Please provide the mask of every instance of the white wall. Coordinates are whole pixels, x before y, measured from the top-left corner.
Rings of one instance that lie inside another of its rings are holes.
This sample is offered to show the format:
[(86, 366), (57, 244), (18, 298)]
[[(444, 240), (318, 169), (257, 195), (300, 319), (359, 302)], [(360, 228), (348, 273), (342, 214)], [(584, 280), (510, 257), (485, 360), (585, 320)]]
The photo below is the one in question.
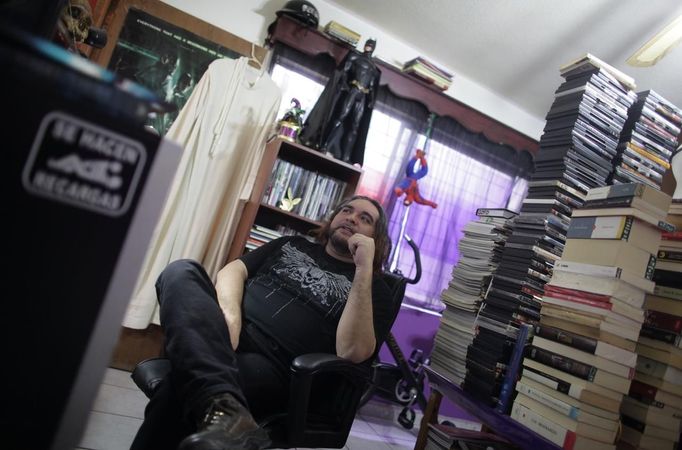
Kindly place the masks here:
[[(251, 42), (262, 45), (267, 33), (267, 27), (276, 17), (276, 12), (287, 0), (161, 0), (168, 4)], [(473, 81), (464, 77), (445, 67), (455, 74), (455, 81), (446, 94), (532, 138), (539, 139), (545, 124), (545, 119), (531, 115), (517, 106)], [(377, 39), (377, 48), (374, 55), (383, 60), (400, 66), (404, 62), (417, 56), (422, 56), (440, 65), (438, 61), (431, 57), (423, 51), (418, 51), (394, 36), (384, 33), (371, 23), (352, 15), (323, 0), (313, 0), (319, 12), (321, 25), (333, 20), (338, 22), (362, 35), (361, 42), (370, 37)]]

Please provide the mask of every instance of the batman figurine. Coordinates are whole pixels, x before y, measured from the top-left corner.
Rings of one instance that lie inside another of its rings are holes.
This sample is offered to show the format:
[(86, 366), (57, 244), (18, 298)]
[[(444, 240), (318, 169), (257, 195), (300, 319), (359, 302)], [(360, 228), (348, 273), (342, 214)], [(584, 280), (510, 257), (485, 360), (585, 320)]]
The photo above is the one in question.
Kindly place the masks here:
[(305, 145), (331, 154), (336, 158), (352, 164), (363, 164), (366, 137), (380, 79), (380, 71), (371, 57), (376, 45), (376, 40), (370, 39), (365, 42), (363, 53), (351, 50), (333, 74), (305, 122), (300, 140)]

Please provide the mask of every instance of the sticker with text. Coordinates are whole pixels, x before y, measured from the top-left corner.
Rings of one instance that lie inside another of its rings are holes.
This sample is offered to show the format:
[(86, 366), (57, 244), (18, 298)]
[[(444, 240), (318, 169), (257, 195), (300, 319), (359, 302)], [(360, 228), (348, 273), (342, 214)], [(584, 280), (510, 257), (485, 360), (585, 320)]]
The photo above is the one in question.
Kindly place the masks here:
[(24, 168), (22, 180), (24, 186), (30, 193), (110, 216), (121, 216), (127, 212), (135, 195), (146, 160), (146, 150), (142, 144), (125, 136), (62, 112), (52, 112), (45, 116), (37, 133), (28, 159)]

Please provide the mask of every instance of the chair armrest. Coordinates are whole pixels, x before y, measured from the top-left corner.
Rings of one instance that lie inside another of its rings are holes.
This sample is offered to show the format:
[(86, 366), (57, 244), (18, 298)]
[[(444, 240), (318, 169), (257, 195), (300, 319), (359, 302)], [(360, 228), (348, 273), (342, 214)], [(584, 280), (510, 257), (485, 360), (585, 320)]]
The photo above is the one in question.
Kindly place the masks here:
[[(292, 375), (290, 389), (289, 412), (287, 416), (288, 427), (288, 441), (304, 448), (308, 439), (332, 439), (324, 446), (331, 447), (331, 442), (344, 442), (353, 420), (361, 397), (370, 379), (370, 366), (363, 363), (357, 364), (333, 354), (317, 353), (298, 356), (292, 361), (291, 368)], [(319, 430), (316, 425), (320, 420), (327, 424), (324, 430)]]
[(171, 371), (171, 364), (169, 359), (158, 357), (160, 358), (149, 358), (138, 363), (131, 374), (133, 381), (148, 398), (152, 397), (162, 379)]
[(369, 379), (370, 371), (368, 366), (364, 364), (357, 364), (333, 354), (325, 353), (313, 353), (298, 356), (291, 362), (291, 370), (296, 378), (314, 374), (327, 372), (342, 373), (350, 377), (355, 377)]

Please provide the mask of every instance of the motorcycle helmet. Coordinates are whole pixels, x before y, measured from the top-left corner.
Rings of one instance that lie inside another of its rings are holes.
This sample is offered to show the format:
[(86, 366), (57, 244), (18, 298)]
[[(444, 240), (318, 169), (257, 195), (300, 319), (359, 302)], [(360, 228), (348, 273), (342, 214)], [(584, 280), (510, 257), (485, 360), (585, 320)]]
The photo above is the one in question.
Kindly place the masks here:
[(291, 0), (286, 2), (283, 8), (277, 11), (277, 16), (286, 15), (290, 16), (314, 28), (317, 28), (319, 23), (319, 13), (316, 7), (308, 1), (302, 0)]

